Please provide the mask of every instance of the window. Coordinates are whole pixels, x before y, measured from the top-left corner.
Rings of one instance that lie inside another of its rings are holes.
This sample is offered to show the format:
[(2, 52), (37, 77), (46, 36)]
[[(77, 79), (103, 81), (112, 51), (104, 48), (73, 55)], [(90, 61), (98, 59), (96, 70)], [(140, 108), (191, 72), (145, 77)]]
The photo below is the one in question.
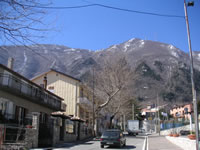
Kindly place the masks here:
[(46, 113), (40, 112), (40, 121), (39, 119), (40, 123), (47, 123), (48, 119), (48, 115)]
[(22, 107), (18, 106), (16, 106), (15, 109), (15, 119), (19, 122), (17, 123), (22, 124), (25, 120), (26, 115), (28, 111), (28, 110)]
[(74, 133), (74, 122), (70, 120), (67, 120), (66, 123), (66, 132), (69, 133)]

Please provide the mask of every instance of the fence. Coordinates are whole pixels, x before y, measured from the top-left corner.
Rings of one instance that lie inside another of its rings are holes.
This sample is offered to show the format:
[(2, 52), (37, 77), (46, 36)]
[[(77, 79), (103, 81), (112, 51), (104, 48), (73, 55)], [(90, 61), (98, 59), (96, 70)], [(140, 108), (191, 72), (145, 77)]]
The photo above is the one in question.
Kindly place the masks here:
[(0, 149), (3, 150), (13, 150), (24, 149), (26, 142), (25, 143), (26, 133), (26, 128), (17, 126), (3, 125), (1, 123), (0, 128)]
[(166, 120), (161, 122), (160, 124), (160, 128), (161, 130), (165, 130), (173, 128), (175, 128), (187, 125), (189, 124), (189, 121), (183, 119), (179, 120), (174, 120), (176, 119), (172, 120)]

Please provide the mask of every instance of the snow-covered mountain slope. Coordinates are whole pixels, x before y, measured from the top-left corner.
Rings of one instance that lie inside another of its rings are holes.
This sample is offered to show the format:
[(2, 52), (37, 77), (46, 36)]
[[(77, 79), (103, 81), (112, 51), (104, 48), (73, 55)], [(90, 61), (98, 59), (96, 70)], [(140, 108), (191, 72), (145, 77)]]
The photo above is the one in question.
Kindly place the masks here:
[[(84, 80), (93, 66), (102, 65), (102, 58), (107, 57), (113, 60), (116, 55), (125, 56), (129, 64), (135, 72), (141, 75), (137, 81), (132, 83), (133, 93), (135, 94), (135, 98), (141, 101), (152, 100), (156, 98), (158, 93), (162, 99), (166, 101), (188, 102), (191, 101), (190, 77), (189, 62), (189, 55), (172, 45), (163, 43), (133, 38), (123, 43), (117, 45), (113, 45), (106, 49), (95, 51), (80, 49), (76, 49), (58, 45), (32, 45), (28, 47), (22, 46), (0, 46), (0, 63), (6, 65), (8, 57), (13, 57), (15, 61), (14, 66), (14, 70), (29, 78), (31, 78), (42, 72), (44, 72), (52, 68), (63, 72)], [(200, 58), (200, 52), (194, 52), (194, 65), (196, 69), (196, 75), (195, 79), (199, 82)], [(197, 92), (200, 91), (200, 86), (197, 85)]]

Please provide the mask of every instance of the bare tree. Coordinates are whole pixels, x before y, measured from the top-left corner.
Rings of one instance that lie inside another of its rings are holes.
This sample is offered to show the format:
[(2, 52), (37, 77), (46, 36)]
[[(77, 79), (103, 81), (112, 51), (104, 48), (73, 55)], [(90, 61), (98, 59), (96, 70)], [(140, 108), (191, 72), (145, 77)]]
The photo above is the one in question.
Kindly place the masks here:
[(115, 99), (116, 95), (120, 93), (130, 82), (130, 80), (134, 79), (131, 69), (126, 60), (125, 57), (118, 57), (111, 60), (107, 60), (109, 59), (104, 60), (104, 63), (103, 68), (96, 72), (96, 82), (95, 91), (98, 96), (102, 99), (102, 103), (96, 107), (96, 112), (98, 112), (105, 107), (113, 100)]
[(41, 38), (43, 37), (42, 32), (47, 30), (44, 23), (43, 22), (44, 13), (46, 13), (38, 6), (43, 6), (48, 4), (42, 4), (41, 1), (37, 0), (0, 0), (0, 30), (1, 40), (4, 41), (8, 41), (16, 45), (16, 44), (35, 43), (34, 40), (37, 38)]

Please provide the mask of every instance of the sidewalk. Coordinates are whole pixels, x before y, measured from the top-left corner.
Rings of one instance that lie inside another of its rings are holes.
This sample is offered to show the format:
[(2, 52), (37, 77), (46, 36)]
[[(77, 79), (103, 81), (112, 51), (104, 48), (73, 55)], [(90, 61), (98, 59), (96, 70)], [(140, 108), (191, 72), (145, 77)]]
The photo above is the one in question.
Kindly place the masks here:
[(166, 139), (165, 136), (151, 135), (153, 136), (149, 136), (148, 138), (149, 150), (184, 150), (179, 147), (175, 145)]

